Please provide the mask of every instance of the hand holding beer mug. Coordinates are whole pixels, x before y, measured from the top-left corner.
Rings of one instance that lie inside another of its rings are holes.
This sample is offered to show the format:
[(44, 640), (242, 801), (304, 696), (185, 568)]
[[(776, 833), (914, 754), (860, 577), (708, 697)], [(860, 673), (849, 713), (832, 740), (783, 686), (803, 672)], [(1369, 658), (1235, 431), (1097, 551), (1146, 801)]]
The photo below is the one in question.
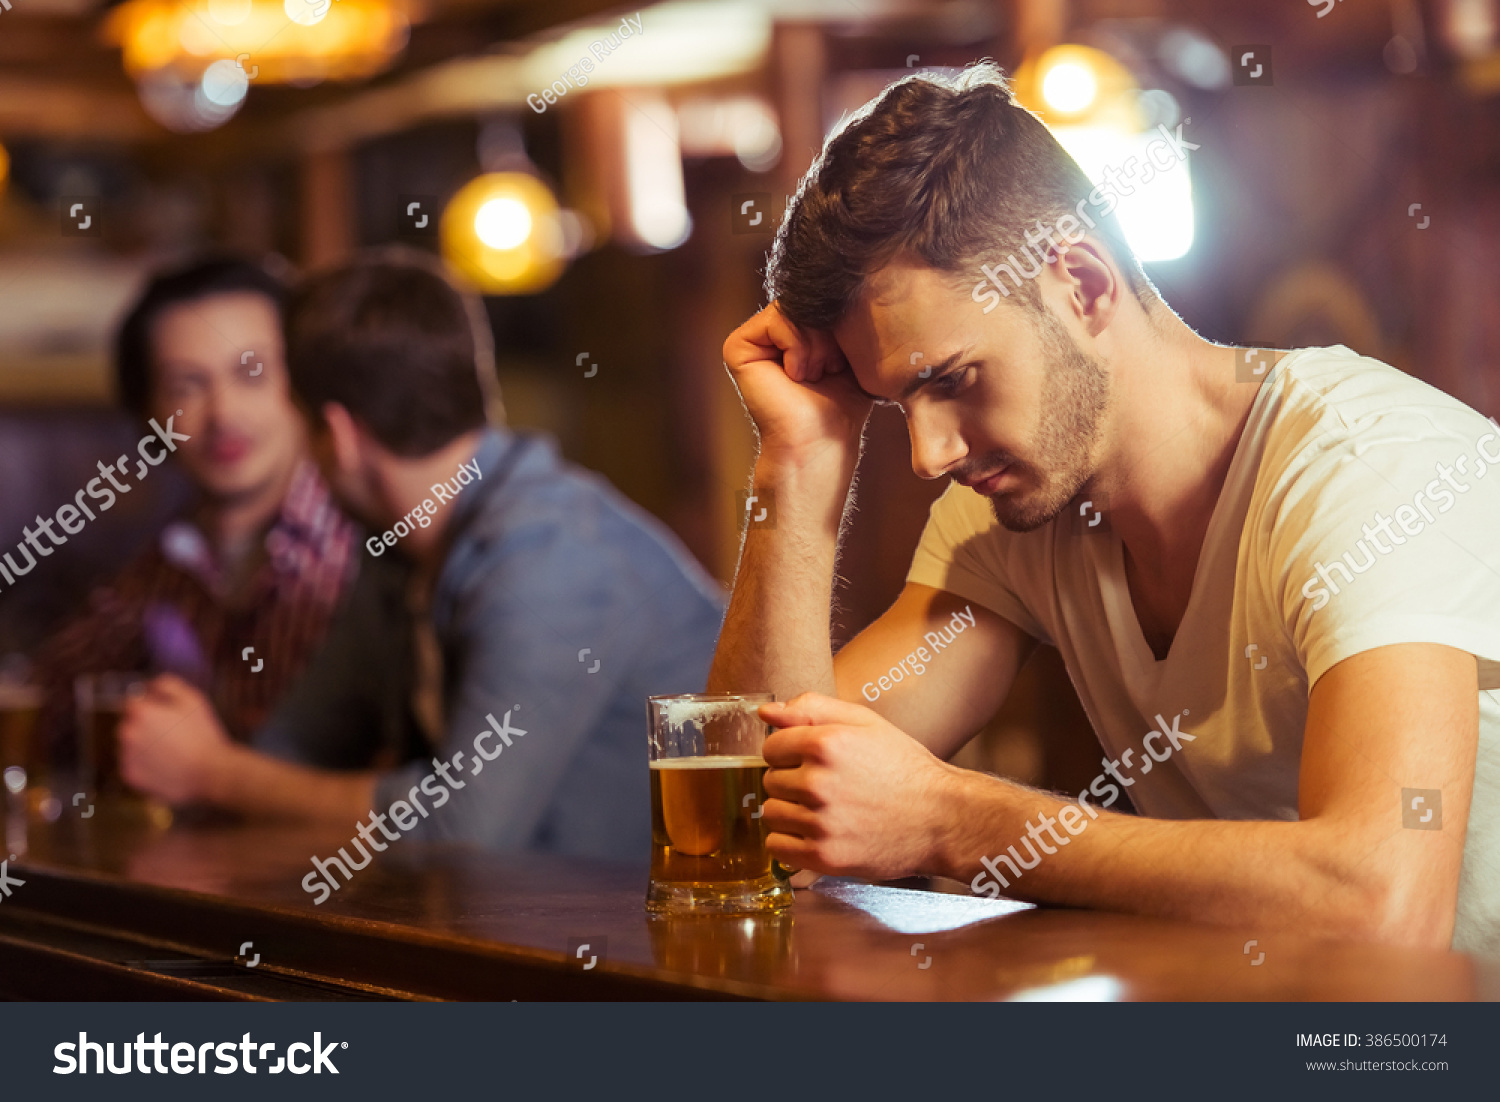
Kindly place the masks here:
[(763, 743), (769, 727), (757, 714), (758, 705), (774, 700), (770, 693), (745, 694), (690, 694), (648, 697), (650, 772), (652, 807), (652, 859), (646, 909), (661, 913), (762, 913), (783, 910), (793, 901), (784, 871), (768, 853), (760, 809), (765, 801)]

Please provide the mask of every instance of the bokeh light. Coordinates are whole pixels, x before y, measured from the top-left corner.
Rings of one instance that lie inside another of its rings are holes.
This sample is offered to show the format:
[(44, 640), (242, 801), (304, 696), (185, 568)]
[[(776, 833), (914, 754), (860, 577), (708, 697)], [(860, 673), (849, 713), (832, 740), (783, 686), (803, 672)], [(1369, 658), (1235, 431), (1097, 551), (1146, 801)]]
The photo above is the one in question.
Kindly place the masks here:
[(565, 266), (567, 250), (560, 209), (548, 185), (527, 172), (495, 172), (480, 176), (462, 187), (445, 208), (440, 225), (441, 252), (448, 263), (482, 293), (502, 295), (536, 293), (553, 284)]

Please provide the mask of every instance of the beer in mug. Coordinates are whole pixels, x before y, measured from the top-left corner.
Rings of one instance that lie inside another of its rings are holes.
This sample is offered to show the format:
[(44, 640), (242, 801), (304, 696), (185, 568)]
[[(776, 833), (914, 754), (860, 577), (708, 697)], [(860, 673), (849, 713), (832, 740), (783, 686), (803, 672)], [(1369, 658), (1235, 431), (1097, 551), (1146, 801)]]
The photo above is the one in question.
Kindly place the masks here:
[(649, 698), (652, 857), (647, 909), (662, 913), (756, 913), (780, 911), (791, 903), (792, 893), (783, 870), (767, 852), (761, 812), (765, 799), (764, 777), (767, 767), (760, 750), (768, 728), (755, 712), (759, 704), (773, 700), (769, 694), (692, 694)]
[(35, 745), (35, 734), (42, 702), (42, 690), (33, 685), (0, 681), (0, 772), (6, 792), (24, 802), (27, 785), (36, 781), (37, 764), (41, 757), (40, 748)]
[(80, 764), (88, 789), (102, 796), (124, 796), (129, 792), (120, 774), (118, 748), (118, 731), (127, 699), (142, 691), (145, 679), (141, 674), (106, 672), (82, 674), (75, 679), (75, 704), (80, 737)]

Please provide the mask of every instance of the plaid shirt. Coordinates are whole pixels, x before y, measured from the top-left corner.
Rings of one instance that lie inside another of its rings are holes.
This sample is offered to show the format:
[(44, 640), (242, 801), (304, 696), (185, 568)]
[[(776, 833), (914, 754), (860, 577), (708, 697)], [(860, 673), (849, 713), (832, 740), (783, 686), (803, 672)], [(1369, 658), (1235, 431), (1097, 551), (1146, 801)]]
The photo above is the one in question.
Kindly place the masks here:
[(228, 605), (224, 574), (205, 536), (191, 523), (177, 520), (163, 530), (157, 542), (113, 580), (92, 592), (88, 609), (45, 644), (37, 660), (37, 678), (48, 694), (42, 720), (42, 735), (60, 759), (72, 760), (75, 743), (73, 680), (80, 673), (113, 671), (178, 674), (207, 694), (231, 738), (246, 742), (290, 686), (327, 632), (329, 622), (355, 569), (355, 528), (337, 509), (313, 464), (304, 463), (294, 476), (279, 513), (263, 540), (267, 557), (235, 608)]

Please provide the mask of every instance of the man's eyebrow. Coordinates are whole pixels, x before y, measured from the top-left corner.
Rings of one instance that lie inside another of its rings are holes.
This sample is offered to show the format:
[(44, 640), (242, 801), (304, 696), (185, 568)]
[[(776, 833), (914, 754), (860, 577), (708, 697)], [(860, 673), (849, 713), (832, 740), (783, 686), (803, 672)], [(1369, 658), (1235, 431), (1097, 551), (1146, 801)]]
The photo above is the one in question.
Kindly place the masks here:
[(964, 349), (953, 353), (938, 363), (927, 365), (922, 369), (926, 372), (925, 377), (921, 374), (910, 380), (899, 396), (898, 401), (904, 401), (908, 399), (935, 377), (951, 368), (968, 355), (968, 350)]

